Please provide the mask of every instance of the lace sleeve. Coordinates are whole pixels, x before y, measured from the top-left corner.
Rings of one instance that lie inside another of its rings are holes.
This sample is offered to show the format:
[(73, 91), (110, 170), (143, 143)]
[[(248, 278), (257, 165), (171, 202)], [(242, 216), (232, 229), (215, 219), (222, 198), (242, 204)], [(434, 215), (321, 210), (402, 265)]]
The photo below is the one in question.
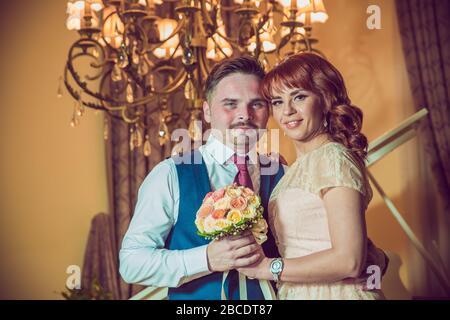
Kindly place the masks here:
[(347, 187), (358, 191), (363, 195), (367, 206), (372, 197), (372, 193), (365, 172), (365, 168), (357, 162), (349, 151), (343, 146), (336, 143), (332, 143), (309, 157), (307, 167), (310, 168), (309, 172), (315, 172), (310, 177), (310, 191), (319, 195), (325, 189), (333, 187)]

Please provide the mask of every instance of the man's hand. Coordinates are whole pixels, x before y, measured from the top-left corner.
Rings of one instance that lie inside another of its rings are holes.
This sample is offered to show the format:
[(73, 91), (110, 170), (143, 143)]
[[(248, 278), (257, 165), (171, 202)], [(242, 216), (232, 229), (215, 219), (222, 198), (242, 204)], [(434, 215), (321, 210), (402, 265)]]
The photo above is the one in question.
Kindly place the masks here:
[(211, 242), (207, 248), (208, 269), (213, 272), (221, 272), (251, 265), (258, 262), (262, 257), (260, 247), (255, 241), (254, 237), (251, 232), (248, 231), (239, 236), (232, 236), (219, 240)]

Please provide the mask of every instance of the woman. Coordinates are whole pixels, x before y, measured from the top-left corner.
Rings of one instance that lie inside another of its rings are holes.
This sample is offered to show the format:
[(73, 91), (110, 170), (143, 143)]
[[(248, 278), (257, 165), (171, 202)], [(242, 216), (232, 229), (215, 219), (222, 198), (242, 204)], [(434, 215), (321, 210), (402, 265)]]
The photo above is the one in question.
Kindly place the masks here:
[[(269, 205), (269, 223), (274, 234), (283, 263), (282, 271), (279, 275), (278, 292), (279, 299), (384, 299), (381, 290), (367, 290), (363, 278), (368, 276), (365, 269), (367, 257), (377, 254), (376, 249), (367, 238), (364, 214), (372, 194), (364, 169), (367, 146), (367, 138), (361, 133), (362, 113), (360, 109), (351, 105), (341, 73), (326, 60), (314, 54), (302, 53), (290, 57), (267, 74), (262, 84), (262, 93), (270, 102), (274, 118), (286, 135), (294, 141), (297, 158), (272, 193)], [(258, 264), (238, 270), (252, 278), (273, 280), (273, 259), (263, 258)]]

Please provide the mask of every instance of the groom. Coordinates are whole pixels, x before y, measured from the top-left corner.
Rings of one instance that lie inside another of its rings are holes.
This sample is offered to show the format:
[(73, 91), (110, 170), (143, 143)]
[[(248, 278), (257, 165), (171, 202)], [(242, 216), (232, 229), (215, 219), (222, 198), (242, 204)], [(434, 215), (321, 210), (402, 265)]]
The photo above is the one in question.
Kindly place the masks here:
[[(210, 242), (196, 234), (195, 217), (204, 197), (208, 193), (236, 182), (251, 188), (260, 195), (264, 209), (264, 216), (267, 221), (267, 207), (270, 194), (284, 172), (283, 166), (275, 160), (259, 155), (254, 151), (255, 140), (250, 133), (266, 127), (269, 115), (268, 105), (259, 92), (259, 83), (266, 73), (255, 59), (248, 57), (223, 60), (213, 68), (206, 82), (206, 101), (203, 107), (205, 121), (211, 124), (212, 132), (206, 144), (188, 154), (167, 159), (158, 164), (145, 179), (140, 188), (133, 218), (123, 240), (120, 252), (120, 272), (125, 282), (157, 287), (169, 287), (169, 299), (221, 299), (223, 272), (229, 271), (224, 287), (227, 299), (239, 299), (238, 268), (251, 265), (263, 257), (251, 233)], [(257, 280), (247, 279), (247, 299), (264, 299)], [(263, 245), (265, 256), (279, 257), (273, 237), (269, 230), (268, 239)]]

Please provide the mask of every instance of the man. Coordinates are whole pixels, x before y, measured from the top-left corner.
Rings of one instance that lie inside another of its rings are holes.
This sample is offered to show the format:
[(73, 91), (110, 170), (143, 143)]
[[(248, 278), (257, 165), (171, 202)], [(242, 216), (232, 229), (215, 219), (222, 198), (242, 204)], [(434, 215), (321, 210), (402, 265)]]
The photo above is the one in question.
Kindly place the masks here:
[[(146, 178), (140, 188), (134, 215), (123, 241), (120, 253), (120, 273), (126, 282), (158, 287), (169, 287), (169, 299), (221, 299), (223, 272), (229, 271), (225, 284), (225, 294), (228, 299), (239, 299), (238, 275), (236, 269), (258, 262), (262, 255), (251, 233), (210, 242), (197, 235), (194, 222), (196, 213), (206, 193), (237, 182), (252, 188), (255, 192), (260, 194), (266, 219), (270, 193), (284, 173), (283, 166), (260, 158), (254, 151), (254, 140), (251, 133), (258, 129), (265, 129), (270, 111), (267, 104), (259, 93), (259, 83), (265, 73), (257, 61), (247, 56), (223, 61), (214, 67), (206, 82), (206, 101), (203, 107), (205, 121), (211, 124), (212, 133), (206, 144), (190, 154), (165, 160), (156, 166)], [(248, 299), (264, 299), (257, 280), (246, 279)], [(269, 257), (279, 257), (273, 237), (269, 230), (268, 239), (263, 245), (264, 253)], [(276, 168), (268, 174), (260, 174), (265, 167)]]

